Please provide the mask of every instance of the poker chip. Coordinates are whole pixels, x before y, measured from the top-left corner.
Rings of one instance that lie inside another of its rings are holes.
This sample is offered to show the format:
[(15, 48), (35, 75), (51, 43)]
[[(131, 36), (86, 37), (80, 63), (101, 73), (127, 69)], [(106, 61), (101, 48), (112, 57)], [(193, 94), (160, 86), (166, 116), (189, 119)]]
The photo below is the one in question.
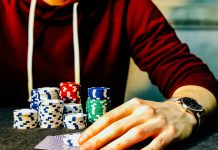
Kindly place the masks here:
[(39, 113), (39, 124), (40, 128), (56, 128), (63, 124), (63, 101), (62, 101), (58, 99), (52, 99), (54, 100), (41, 101), (39, 107), (38, 111)]
[(93, 88), (88, 88), (88, 98), (86, 102), (86, 111), (88, 115), (88, 122), (90, 123), (94, 123), (96, 121), (107, 112), (110, 111), (111, 103), (110, 92), (110, 88), (104, 87), (91, 87)]
[(86, 128), (87, 122), (86, 123), (87, 117), (87, 115), (82, 113), (78, 113), (74, 114), (73, 113), (69, 114), (65, 114), (64, 117), (63, 121), (64, 123), (64, 127), (68, 129), (79, 130), (77, 129), (82, 129)]
[(77, 133), (73, 133), (75, 134), (66, 134), (63, 139), (64, 144), (68, 146), (75, 147), (79, 147), (79, 145), (78, 140), (81, 134)]
[(42, 101), (46, 100), (59, 99), (59, 88), (55, 87), (45, 87), (41, 88), (33, 89), (31, 92), (31, 99), (30, 108), (38, 110), (39, 104)]
[(60, 85), (60, 90), (59, 95), (61, 100), (65, 101), (65, 103), (81, 103), (80, 92), (81, 87), (80, 85), (73, 82), (62, 82), (58, 85)]
[(82, 104), (71, 103), (67, 103), (65, 104), (64, 105), (64, 112), (62, 113), (66, 114), (73, 113), (74, 114), (79, 113), (83, 113)]
[(36, 127), (37, 126), (38, 112), (36, 110), (32, 109), (17, 109), (13, 111), (14, 118), (14, 122), (13, 127), (17, 129), (31, 129)]
[[(62, 124), (66, 128), (75, 130), (82, 129), (86, 128), (87, 124), (87, 120), (91, 123), (95, 122), (100, 117), (108, 111), (110, 110), (111, 103), (110, 92), (110, 88), (104, 87), (96, 87), (88, 88), (88, 98), (86, 104), (86, 109), (87, 115), (83, 113), (80, 95), (81, 86), (73, 82), (61, 82), (60, 85), (60, 89), (55, 87), (45, 87), (41, 88), (33, 89), (31, 93), (31, 98), (30, 109), (20, 109), (14, 110), (14, 123), (13, 127), (19, 129), (31, 129), (39, 126), (41, 128), (59, 128)], [(72, 141), (68, 140), (68, 145), (73, 145)]]
[(88, 97), (91, 99), (100, 99), (98, 100), (106, 99), (110, 99), (110, 88), (104, 87), (90, 87), (92, 88), (88, 88)]

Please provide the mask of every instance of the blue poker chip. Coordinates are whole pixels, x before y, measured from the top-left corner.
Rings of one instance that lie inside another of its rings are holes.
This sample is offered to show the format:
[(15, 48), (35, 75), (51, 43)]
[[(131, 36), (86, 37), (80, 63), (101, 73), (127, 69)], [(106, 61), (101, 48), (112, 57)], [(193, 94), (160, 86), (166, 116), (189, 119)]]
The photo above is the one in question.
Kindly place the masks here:
[(110, 88), (104, 87), (90, 87), (92, 88), (88, 88), (88, 97), (91, 99), (107, 99), (111, 97), (110, 94), (111, 96), (110, 92)]
[(30, 104), (30, 108), (37, 110), (38, 110), (39, 105), (37, 103), (31, 102)]
[(67, 142), (68, 146), (73, 146), (72, 140), (68, 139)]

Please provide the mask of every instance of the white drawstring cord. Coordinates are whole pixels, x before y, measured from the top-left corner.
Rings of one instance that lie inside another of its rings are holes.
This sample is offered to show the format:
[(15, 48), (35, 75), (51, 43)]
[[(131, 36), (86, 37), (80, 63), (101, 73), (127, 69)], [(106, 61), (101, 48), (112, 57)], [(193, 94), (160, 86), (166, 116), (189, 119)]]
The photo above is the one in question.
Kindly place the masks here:
[(78, 9), (77, 10), (78, 6), (78, 2), (76, 2), (75, 4), (74, 2), (73, 11), (73, 15), (72, 13), (73, 19), (73, 35), (74, 51), (74, 69), (75, 79), (75, 83), (80, 84), (80, 62), (79, 47), (79, 43), (78, 28), (78, 17), (77, 13)]
[(31, 0), (30, 7), (29, 17), (28, 28), (28, 46), (27, 67), (28, 84), (28, 91), (29, 97), (28, 101), (30, 101), (31, 93), (32, 88), (33, 90), (33, 83), (32, 66), (33, 57), (34, 41), (34, 25), (35, 11), (37, 0)]
[[(28, 48), (27, 67), (28, 85), (28, 91), (29, 97), (28, 101), (32, 100), (31, 99), (31, 91), (33, 88), (33, 76), (32, 69), (33, 59), (34, 41), (34, 25), (35, 11), (37, 0), (31, 0), (29, 17), (28, 30)], [(78, 26), (78, 16), (77, 14), (78, 2), (75, 2), (73, 8), (73, 15), (72, 13), (73, 21), (73, 34), (74, 52), (74, 64), (75, 82), (78, 84), (80, 84), (80, 60), (79, 49), (79, 45)]]

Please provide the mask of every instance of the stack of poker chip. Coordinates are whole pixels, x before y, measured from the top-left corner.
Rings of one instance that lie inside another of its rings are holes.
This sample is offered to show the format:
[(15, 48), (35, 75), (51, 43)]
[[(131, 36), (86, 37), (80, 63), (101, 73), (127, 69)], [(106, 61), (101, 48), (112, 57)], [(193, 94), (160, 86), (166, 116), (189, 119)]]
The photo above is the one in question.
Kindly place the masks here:
[(61, 125), (63, 124), (63, 101), (62, 101), (58, 99), (55, 99), (51, 100), (45, 100), (40, 102), (39, 109), (39, 124), (40, 128), (57, 128)]
[(73, 113), (74, 114), (79, 113), (83, 113), (82, 104), (70, 103), (65, 103), (64, 105), (64, 109), (63, 114), (69, 114)]
[(64, 127), (68, 129), (79, 130), (77, 129), (82, 129), (86, 128), (86, 125), (87, 115), (82, 113), (78, 113), (74, 114), (73, 113), (69, 114), (65, 114), (64, 117), (63, 121), (64, 123)]
[(88, 121), (89, 123), (93, 123), (99, 119), (102, 115), (109, 111), (110, 111), (111, 103), (110, 92), (110, 88), (104, 87), (91, 87), (93, 88), (88, 88), (88, 98), (86, 104), (86, 111), (88, 115)]
[(36, 127), (37, 126), (38, 112), (36, 110), (32, 109), (17, 109), (16, 111), (15, 109), (13, 113), (14, 117), (14, 123), (13, 127), (17, 129), (31, 129)]
[(55, 87), (45, 87), (41, 88), (33, 89), (31, 92), (31, 99), (30, 108), (37, 110), (38, 110), (39, 105), (41, 101), (46, 100), (59, 99), (59, 88)]
[(79, 147), (78, 140), (81, 134), (79, 133), (76, 133), (72, 134), (68, 134), (64, 135), (63, 141), (65, 145), (73, 147)]
[(61, 82), (60, 85), (60, 91), (59, 95), (61, 100), (62, 100), (66, 103), (81, 103), (80, 92), (81, 87), (80, 85), (73, 82)]

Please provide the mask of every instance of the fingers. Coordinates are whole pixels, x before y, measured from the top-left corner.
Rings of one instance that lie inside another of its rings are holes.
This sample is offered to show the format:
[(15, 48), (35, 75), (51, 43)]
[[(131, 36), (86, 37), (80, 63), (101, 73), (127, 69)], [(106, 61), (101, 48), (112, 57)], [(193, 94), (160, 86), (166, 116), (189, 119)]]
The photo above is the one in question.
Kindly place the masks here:
[(169, 127), (165, 130), (162, 131), (164, 132), (162, 132), (154, 139), (153, 139), (151, 143), (142, 149), (143, 150), (161, 150), (163, 149), (172, 142), (175, 137), (174, 138), (175, 129), (173, 127)]
[(109, 144), (102, 148), (104, 150), (114, 150), (125, 149), (136, 144), (137, 143), (142, 141), (153, 135), (155, 135), (162, 130), (163, 126), (165, 125), (165, 121), (164, 120), (159, 118), (154, 118), (156, 119), (152, 119), (145, 123), (141, 125), (135, 127), (131, 129), (123, 135)]
[(112, 124), (103, 130), (98, 134), (80, 146), (81, 149), (86, 149), (90, 147), (92, 147), (94, 149), (98, 149), (108, 143), (122, 135), (127, 131), (132, 128), (138, 125), (138, 124), (142, 121), (134, 119), (134, 117), (130, 116), (127, 117), (122, 119)]
[(123, 118), (124, 118), (132, 113), (132, 109), (130, 109), (130, 107), (134, 107), (134, 103), (131, 102), (133, 101), (130, 101), (114, 109), (107, 113), (96, 121), (96, 122), (83, 132), (84, 133), (80, 136), (79, 141), (80, 145), (97, 134), (105, 128), (110, 125), (114, 122), (119, 120)]

